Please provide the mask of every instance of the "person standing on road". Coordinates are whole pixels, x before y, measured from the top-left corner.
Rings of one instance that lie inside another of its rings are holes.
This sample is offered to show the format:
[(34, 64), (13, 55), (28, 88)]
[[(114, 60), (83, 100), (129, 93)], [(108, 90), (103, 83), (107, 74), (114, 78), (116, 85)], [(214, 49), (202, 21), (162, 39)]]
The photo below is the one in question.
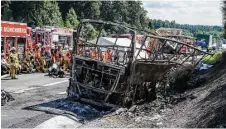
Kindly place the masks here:
[(60, 44), (59, 43), (58, 48), (56, 54), (56, 62), (57, 62), (59, 66), (62, 66), (63, 56), (62, 49), (62, 45)]
[(64, 60), (64, 71), (67, 71), (69, 67), (69, 65), (71, 58), (71, 51), (69, 49), (66, 53)]
[(11, 52), (9, 58), (10, 56), (10, 64), (9, 62), (10, 66), (10, 74), (12, 79), (17, 79), (16, 76), (16, 72), (19, 65), (18, 54), (16, 52), (16, 48), (14, 47), (12, 47), (10, 51)]
[(40, 65), (41, 63), (41, 68), (42, 72), (44, 72), (45, 74), (46, 69), (45, 71), (46, 62), (46, 58), (47, 54), (45, 46), (42, 46), (41, 51), (41, 61)]
[(41, 68), (40, 69), (41, 65), (41, 53), (40, 46), (42, 45), (38, 44), (37, 44), (35, 49), (34, 52), (35, 64), (36, 70), (40, 72)]

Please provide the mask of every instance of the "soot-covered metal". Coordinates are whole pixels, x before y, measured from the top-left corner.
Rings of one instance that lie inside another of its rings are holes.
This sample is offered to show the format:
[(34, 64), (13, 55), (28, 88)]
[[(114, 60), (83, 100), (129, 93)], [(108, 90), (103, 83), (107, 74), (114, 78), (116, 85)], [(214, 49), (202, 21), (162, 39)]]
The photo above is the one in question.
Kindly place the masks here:
[[(155, 89), (156, 83), (162, 81), (171, 68), (186, 64), (196, 66), (200, 60), (209, 54), (196, 48), (191, 44), (173, 39), (168, 37), (151, 35), (145, 34), (142, 41), (138, 42), (136, 40), (136, 31), (120, 24), (110, 22), (91, 20), (85, 19), (87, 20), (82, 20), (78, 28), (76, 38), (74, 44), (73, 64), (68, 92), (68, 97), (74, 97), (80, 100), (94, 105), (111, 107), (124, 106), (130, 106), (139, 103), (153, 100), (155, 97)], [(108, 61), (106, 53), (109, 54), (111, 51), (111, 57)], [(130, 38), (121, 37), (121, 35), (130, 35)], [(93, 35), (95, 29), (97, 36)], [(112, 35), (117, 36), (113, 39)], [(93, 29), (93, 33), (89, 32)]]

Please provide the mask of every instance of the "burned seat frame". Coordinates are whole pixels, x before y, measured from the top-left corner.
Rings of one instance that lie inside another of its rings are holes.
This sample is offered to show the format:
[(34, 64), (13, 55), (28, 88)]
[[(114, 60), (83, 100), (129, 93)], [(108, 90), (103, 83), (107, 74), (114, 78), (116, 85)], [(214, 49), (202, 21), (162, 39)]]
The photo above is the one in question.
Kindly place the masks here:
[[(145, 38), (141, 44), (140, 47), (136, 47), (136, 42), (135, 38), (136, 34), (136, 31), (124, 26), (115, 23), (102, 21), (85, 19), (81, 21), (78, 28), (76, 38), (74, 44), (73, 50), (74, 54), (72, 55), (73, 63), (71, 74), (70, 83), (67, 91), (68, 93), (68, 97), (76, 98), (84, 102), (92, 104), (99, 106), (115, 107), (120, 106), (130, 106), (133, 104), (138, 103), (142, 101), (147, 101), (151, 100), (150, 96), (152, 96), (157, 82), (162, 80), (164, 76), (171, 68), (179, 65), (183, 65), (184, 63), (189, 61), (194, 66), (198, 64), (200, 60), (209, 54), (194, 47), (188, 44), (178, 41), (163, 37), (151, 35), (146, 35)], [(132, 37), (131, 44), (128, 46), (120, 46), (116, 44), (118, 37), (116, 39), (114, 45), (101, 45), (97, 44), (100, 37), (100, 33), (98, 37), (96, 44), (90, 43), (87, 41), (81, 40), (82, 28), (85, 23), (92, 23), (104, 25), (111, 25), (130, 30)], [(126, 48), (131, 51), (122, 51), (125, 55), (122, 60), (127, 60), (123, 64), (113, 63), (108, 63), (98, 60), (92, 59), (83, 55), (80, 55), (77, 51), (78, 47), (85, 47), (108, 48), (116, 52), (120, 48)], [(147, 49), (148, 47), (147, 45), (148, 39), (154, 39), (155, 47), (155, 51), (151, 51)], [(164, 51), (170, 43), (178, 44), (176, 46), (172, 53), (168, 53)], [(192, 50), (192, 51), (189, 55), (185, 55), (179, 52), (182, 47), (186, 46)], [(151, 52), (151, 56), (141, 56), (141, 52), (146, 54)], [(196, 56), (200, 56), (198, 60), (194, 60)], [(197, 51), (201, 53), (201, 55), (196, 54)]]

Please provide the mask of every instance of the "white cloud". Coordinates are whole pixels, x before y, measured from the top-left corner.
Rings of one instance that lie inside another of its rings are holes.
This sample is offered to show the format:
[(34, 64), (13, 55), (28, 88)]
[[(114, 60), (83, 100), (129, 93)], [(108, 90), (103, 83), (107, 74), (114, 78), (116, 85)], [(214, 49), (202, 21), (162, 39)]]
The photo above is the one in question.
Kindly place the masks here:
[(151, 0), (149, 1), (143, 1), (144, 7), (148, 12), (148, 16), (152, 19), (156, 19), (167, 20), (171, 21), (174, 20), (178, 23), (183, 24), (190, 24), (211, 25), (222, 25), (222, 18), (221, 5), (221, 1), (219, 0), (189, 0), (175, 0)]

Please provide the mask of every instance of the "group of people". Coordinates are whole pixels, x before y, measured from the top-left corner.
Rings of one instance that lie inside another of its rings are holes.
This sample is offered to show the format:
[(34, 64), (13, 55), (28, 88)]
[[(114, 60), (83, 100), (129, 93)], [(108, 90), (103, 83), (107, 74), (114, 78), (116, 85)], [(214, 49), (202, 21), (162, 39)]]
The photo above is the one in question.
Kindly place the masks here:
[(35, 48), (33, 49), (27, 49), (25, 53), (25, 55), (23, 59), (19, 59), (18, 56), (18, 54), (15, 47), (12, 47), (10, 50), (10, 54), (8, 55), (2, 54), (2, 65), (8, 66), (10, 75), (12, 79), (17, 79), (16, 74), (22, 72), (31, 73), (36, 71), (39, 72), (47, 72), (47, 69), (53, 65), (53, 64), (57, 64), (61, 70), (66, 71), (70, 70), (72, 64), (71, 59), (72, 49), (70, 48), (65, 52), (63, 51), (62, 46), (61, 44), (53, 47), (50, 50), (45, 47), (46, 46), (41, 46), (41, 44), (37, 44)]
[(103, 61), (107, 63), (110, 63), (112, 60), (112, 53), (110, 48), (107, 49), (106, 52), (103, 53), (100, 49), (96, 48), (93, 48), (91, 47), (87, 50), (86, 50), (82, 48), (78, 49), (78, 55), (84, 55), (86, 57), (93, 58), (91, 59)]

